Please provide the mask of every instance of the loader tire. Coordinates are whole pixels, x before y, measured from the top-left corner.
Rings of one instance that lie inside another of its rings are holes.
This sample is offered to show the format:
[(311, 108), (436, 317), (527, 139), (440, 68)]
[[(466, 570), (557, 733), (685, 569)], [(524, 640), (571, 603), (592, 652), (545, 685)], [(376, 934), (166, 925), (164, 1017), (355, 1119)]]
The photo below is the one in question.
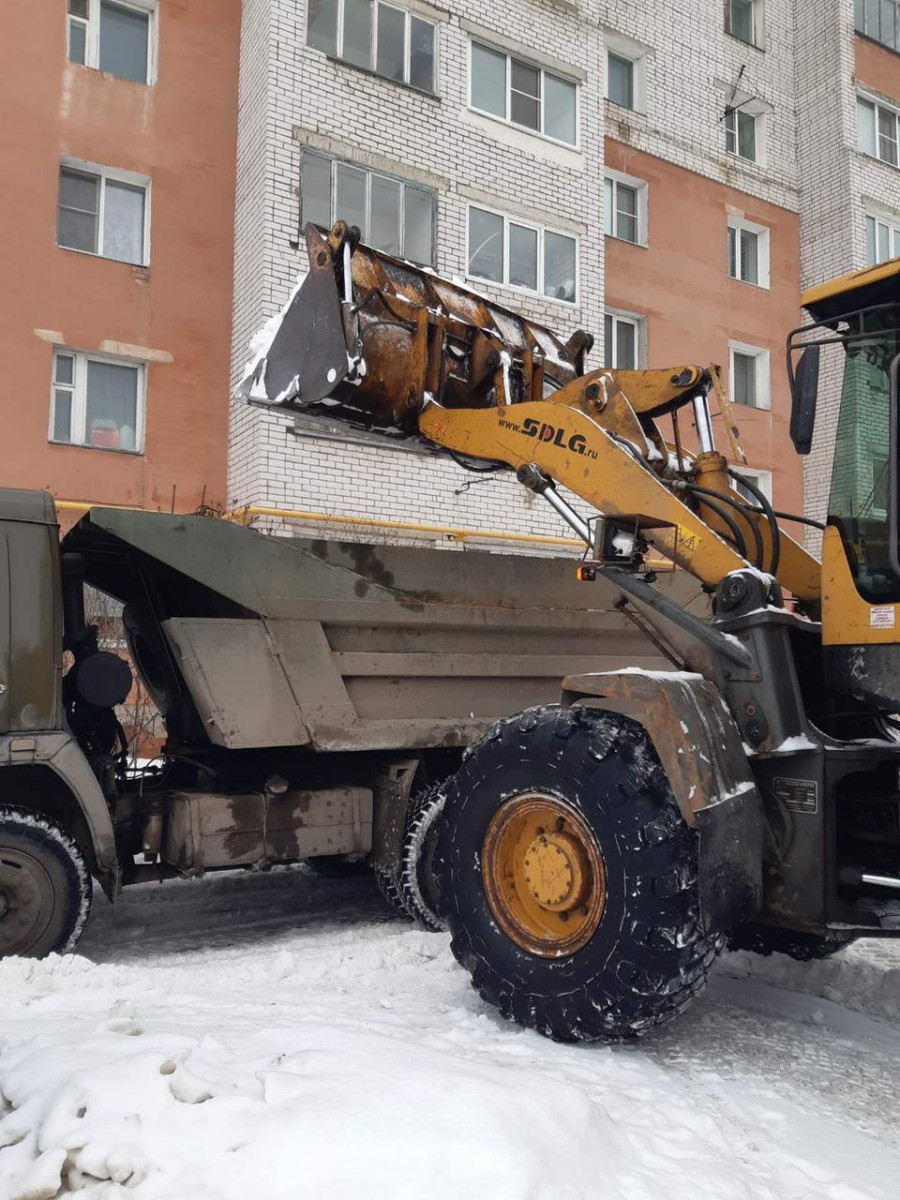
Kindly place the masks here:
[(641, 1036), (676, 1016), (701, 992), (724, 939), (704, 933), (699, 904), (697, 835), (683, 820), (651, 743), (640, 725), (622, 716), (581, 707), (540, 706), (496, 724), (485, 740), (470, 750), (458, 772), (448, 780), (434, 863), (442, 911), (451, 931), (454, 957), (470, 972), (475, 990), (506, 1017), (559, 1041), (625, 1041)]
[(48, 817), (22, 808), (0, 806), (0, 958), (13, 955), (39, 958), (54, 952), (67, 953), (75, 947), (89, 915), (92, 896), (92, 881), (82, 854), (70, 836)]
[(830, 957), (842, 951), (856, 939), (855, 935), (821, 937), (813, 934), (758, 924), (750, 923), (732, 930), (728, 935), (727, 946), (730, 951), (750, 951), (766, 957), (779, 952), (801, 962), (818, 960)]

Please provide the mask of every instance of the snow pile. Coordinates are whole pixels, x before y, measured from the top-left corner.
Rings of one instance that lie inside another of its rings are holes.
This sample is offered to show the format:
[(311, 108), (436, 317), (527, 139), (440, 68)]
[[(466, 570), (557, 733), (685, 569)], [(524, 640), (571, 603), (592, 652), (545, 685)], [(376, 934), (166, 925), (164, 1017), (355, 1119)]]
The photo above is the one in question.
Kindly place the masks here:
[[(851, 1013), (835, 1028), (827, 1005), (756, 981), (722, 977), (679, 1021), (637, 1047), (559, 1046), (504, 1021), (479, 1000), (450, 954), (448, 936), (421, 933), (388, 914), (369, 880), (326, 882), (301, 869), (132, 889), (114, 911), (101, 902), (83, 944), (86, 956), (0, 963), (0, 1199), (37, 1200), (70, 1195), (81, 1200), (305, 1200), (446, 1200), (484, 1196), (504, 1200), (893, 1200), (900, 1171), (900, 1123), (894, 1095), (900, 1064), (900, 1032)], [(728, 966), (757, 970), (749, 956), (733, 956)], [(863, 947), (850, 953), (877, 970)]]
[(811, 962), (798, 962), (783, 954), (762, 956), (749, 952), (730, 953), (723, 956), (719, 969), (737, 978), (750, 978), (782, 988), (822, 998), (873, 1018), (900, 1025), (900, 943), (871, 939), (859, 942), (831, 957)]

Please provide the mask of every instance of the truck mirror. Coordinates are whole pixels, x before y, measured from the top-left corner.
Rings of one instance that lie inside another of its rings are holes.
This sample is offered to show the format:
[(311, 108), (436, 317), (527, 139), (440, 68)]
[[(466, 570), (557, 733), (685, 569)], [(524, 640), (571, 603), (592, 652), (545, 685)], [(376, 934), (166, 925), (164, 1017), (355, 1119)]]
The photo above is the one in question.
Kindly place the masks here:
[(792, 408), (790, 424), (790, 435), (797, 454), (806, 455), (810, 453), (816, 414), (820, 361), (820, 345), (812, 344), (805, 347), (799, 359), (792, 380)]

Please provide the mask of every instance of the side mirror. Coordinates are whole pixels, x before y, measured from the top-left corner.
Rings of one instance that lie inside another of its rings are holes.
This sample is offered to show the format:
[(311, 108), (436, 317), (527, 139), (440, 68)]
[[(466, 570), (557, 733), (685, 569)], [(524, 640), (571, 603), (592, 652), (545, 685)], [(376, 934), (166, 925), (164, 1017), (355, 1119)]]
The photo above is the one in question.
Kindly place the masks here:
[(818, 389), (820, 362), (820, 345), (812, 344), (805, 347), (801, 354), (791, 381), (792, 387), (792, 408), (790, 424), (790, 435), (797, 454), (806, 455), (810, 453), (815, 421)]

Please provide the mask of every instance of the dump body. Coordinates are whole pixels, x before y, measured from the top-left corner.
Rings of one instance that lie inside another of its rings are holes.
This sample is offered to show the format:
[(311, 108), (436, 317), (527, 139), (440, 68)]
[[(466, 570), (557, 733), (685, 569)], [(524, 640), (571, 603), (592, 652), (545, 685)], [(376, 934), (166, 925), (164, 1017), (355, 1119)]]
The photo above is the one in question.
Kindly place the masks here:
[[(574, 671), (663, 666), (663, 657), (618, 607), (612, 586), (578, 584), (572, 560), (270, 537), (229, 522), (118, 510), (93, 510), (63, 541), (64, 552), (80, 552), (87, 560), (87, 580), (123, 602), (136, 665), (167, 716), (190, 698), (210, 743), (228, 750), (291, 746), (329, 751), (463, 747), (497, 717), (531, 704), (558, 700), (561, 679)], [(686, 601), (699, 590), (687, 577), (669, 575), (662, 585)]]

